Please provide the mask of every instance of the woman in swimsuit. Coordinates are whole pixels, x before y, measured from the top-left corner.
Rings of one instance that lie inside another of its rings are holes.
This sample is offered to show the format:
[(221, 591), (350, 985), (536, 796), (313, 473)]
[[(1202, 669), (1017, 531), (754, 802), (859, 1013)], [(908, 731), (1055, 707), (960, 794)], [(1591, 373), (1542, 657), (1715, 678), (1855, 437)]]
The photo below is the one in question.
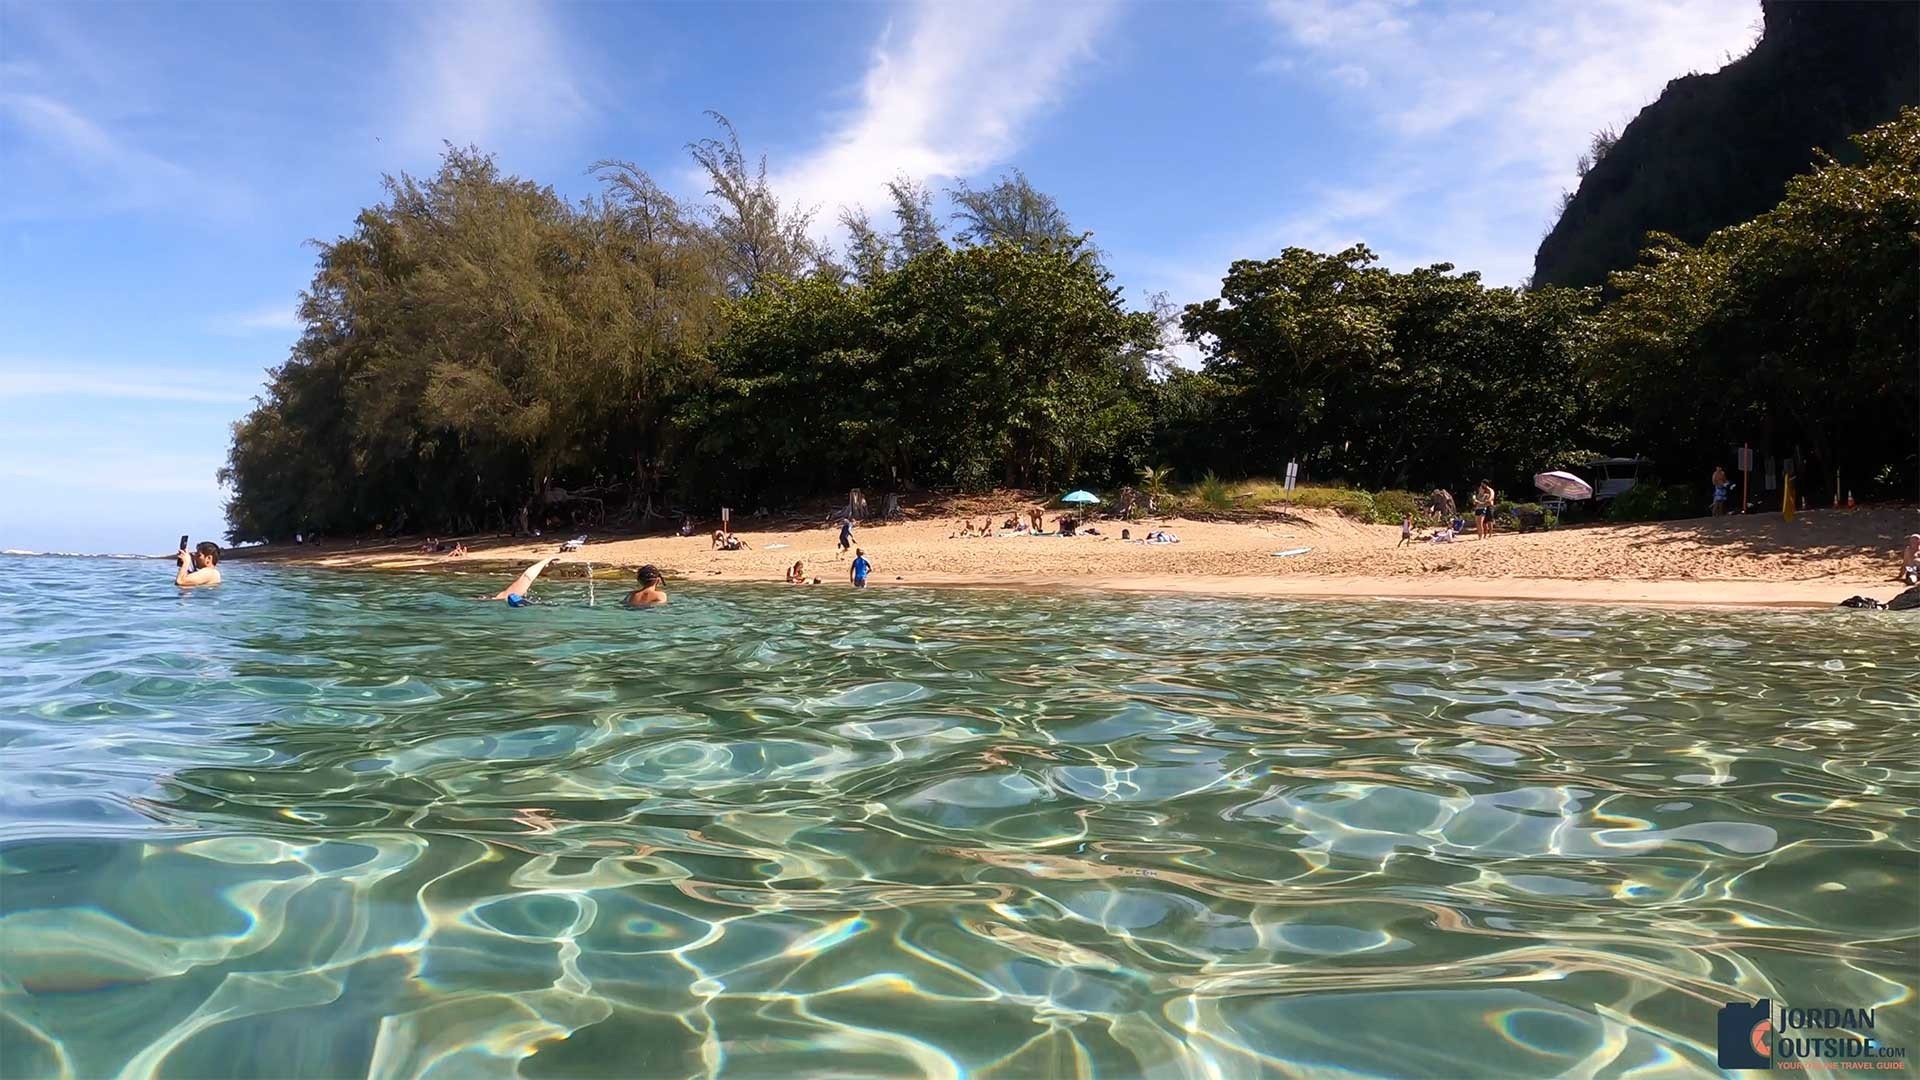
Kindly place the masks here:
[(1487, 539), (1491, 536), (1495, 499), (1495, 493), (1488, 480), (1483, 479), (1476, 490), (1473, 499), (1473, 505), (1477, 518), (1477, 534), (1479, 539)]

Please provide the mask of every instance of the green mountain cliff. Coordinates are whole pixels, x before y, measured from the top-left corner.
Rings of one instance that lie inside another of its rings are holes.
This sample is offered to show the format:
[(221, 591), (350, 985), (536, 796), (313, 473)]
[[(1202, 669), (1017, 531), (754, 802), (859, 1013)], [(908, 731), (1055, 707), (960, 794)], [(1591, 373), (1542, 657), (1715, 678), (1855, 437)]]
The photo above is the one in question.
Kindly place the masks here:
[(1697, 244), (1714, 230), (1752, 218), (1777, 204), (1790, 177), (1810, 171), (1818, 148), (1847, 161), (1858, 158), (1847, 137), (1892, 119), (1903, 104), (1920, 104), (1920, 4), (1906, 0), (1764, 0), (1764, 33), (1751, 52), (1715, 73), (1677, 78), (1611, 142), (1596, 140), (1599, 153), (1537, 251), (1534, 284), (1601, 285), (1609, 272), (1632, 266), (1647, 231), (1662, 231)]

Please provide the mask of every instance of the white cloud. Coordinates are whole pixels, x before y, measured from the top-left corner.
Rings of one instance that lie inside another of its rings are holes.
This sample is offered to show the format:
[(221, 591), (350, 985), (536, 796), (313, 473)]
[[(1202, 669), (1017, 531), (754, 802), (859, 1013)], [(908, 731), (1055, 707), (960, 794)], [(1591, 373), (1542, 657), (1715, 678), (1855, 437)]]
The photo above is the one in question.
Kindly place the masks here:
[(916, 179), (965, 177), (1005, 161), (1020, 144), (1030, 123), (1062, 97), (1076, 68), (1089, 60), (1094, 42), (1115, 11), (1108, 3), (1025, 4), (924, 2), (910, 9), (902, 27), (889, 26), (875, 50), (861, 86), (858, 106), (838, 121), (829, 135), (796, 165), (772, 178), (777, 190), (799, 207), (819, 207), (829, 220), (839, 206), (861, 204), (877, 209), (884, 204), (884, 183), (903, 172)]
[[(1402, 0), (1270, 0), (1267, 11), (1281, 35), (1285, 59), (1267, 67), (1295, 78), (1314, 71), (1322, 87), (1359, 107), (1381, 149), (1350, 185), (1335, 188), (1265, 231), (1280, 245), (1337, 237), (1364, 239), (1395, 267), (1441, 261), (1483, 271), (1492, 283), (1515, 283), (1528, 276), (1540, 235), (1553, 219), (1560, 191), (1575, 185), (1574, 165), (1597, 129), (1623, 126), (1671, 80), (1695, 71), (1713, 71), (1751, 44), (1758, 7), (1749, 0), (1591, 0), (1467, 7)], [(1354, 187), (1377, 197), (1372, 204), (1357, 203), (1347, 195)]]
[(6, 361), (0, 371), (0, 400), (40, 397), (115, 399), (228, 404), (245, 403), (258, 389), (252, 384), (194, 384), (184, 374), (175, 382), (165, 381), (163, 374), (144, 370), (119, 369), (67, 370), (16, 370), (13, 361)]
[(423, 10), (415, 20), (401, 20), (404, 29), (394, 61), (399, 73), (402, 129), (398, 134), (411, 148), (437, 150), (442, 141), (492, 148), (502, 142), (524, 138), (542, 139), (577, 126), (589, 117), (591, 109), (576, 80), (584, 61), (570, 50), (548, 4), (485, 0), (471, 3), (447, 3)]
[(275, 304), (260, 307), (250, 311), (225, 314), (212, 319), (209, 327), (215, 332), (230, 336), (242, 336), (260, 333), (292, 334), (301, 330), (303, 325), (298, 315), (297, 305), (291, 304)]
[(16, 193), (11, 199), (10, 216), (64, 209), (120, 210), (184, 201), (195, 190), (195, 177), (189, 169), (138, 146), (60, 99), (37, 92), (0, 92), (0, 126), (15, 133), (2, 173)]

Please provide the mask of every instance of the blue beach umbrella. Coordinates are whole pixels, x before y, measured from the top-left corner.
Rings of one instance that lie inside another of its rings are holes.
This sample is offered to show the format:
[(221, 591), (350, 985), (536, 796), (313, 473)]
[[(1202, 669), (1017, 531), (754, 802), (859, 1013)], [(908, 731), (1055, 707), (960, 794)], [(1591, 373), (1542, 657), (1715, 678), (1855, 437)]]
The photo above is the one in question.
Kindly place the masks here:
[(1097, 504), (1102, 501), (1095, 495), (1085, 490), (1076, 490), (1062, 497), (1061, 502), (1071, 504)]

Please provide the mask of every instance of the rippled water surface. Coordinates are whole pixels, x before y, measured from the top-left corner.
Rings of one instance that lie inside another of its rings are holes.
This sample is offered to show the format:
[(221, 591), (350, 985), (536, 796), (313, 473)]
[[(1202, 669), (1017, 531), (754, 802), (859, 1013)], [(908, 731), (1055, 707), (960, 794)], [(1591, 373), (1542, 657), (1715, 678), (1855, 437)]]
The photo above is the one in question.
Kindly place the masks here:
[(691, 585), (660, 611), (587, 608), (584, 584), (552, 582), (532, 610), (475, 602), (479, 579), (323, 574), (237, 565), (219, 590), (179, 596), (159, 564), (5, 558), (0, 626), (0, 1076), (47, 1076), (1373, 1076), (1658, 1076), (1713, 1073), (1716, 1008), (1739, 997), (1880, 1008), (1880, 1041), (1914, 1045), (1920, 618), (1858, 613), (1682, 613), (1516, 605), (1348, 604)]

